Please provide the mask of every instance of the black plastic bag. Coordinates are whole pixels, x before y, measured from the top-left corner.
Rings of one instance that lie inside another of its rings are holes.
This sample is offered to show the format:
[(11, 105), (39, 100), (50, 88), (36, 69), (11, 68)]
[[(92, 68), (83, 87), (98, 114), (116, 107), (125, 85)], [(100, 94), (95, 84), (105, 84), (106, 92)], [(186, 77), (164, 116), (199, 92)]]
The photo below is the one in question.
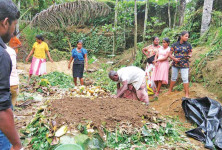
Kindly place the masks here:
[(205, 98), (193, 99), (187, 98), (183, 98), (182, 106), (185, 113), (186, 118), (192, 122), (197, 124), (199, 126), (196, 128), (186, 132), (187, 135), (205, 143), (205, 147), (209, 149), (213, 149), (215, 148), (220, 149), (222, 150), (222, 107), (219, 102), (218, 102), (207, 97), (203, 97)]
[(155, 55), (152, 56), (148, 58), (147, 59), (147, 63), (152, 64), (155, 59)]

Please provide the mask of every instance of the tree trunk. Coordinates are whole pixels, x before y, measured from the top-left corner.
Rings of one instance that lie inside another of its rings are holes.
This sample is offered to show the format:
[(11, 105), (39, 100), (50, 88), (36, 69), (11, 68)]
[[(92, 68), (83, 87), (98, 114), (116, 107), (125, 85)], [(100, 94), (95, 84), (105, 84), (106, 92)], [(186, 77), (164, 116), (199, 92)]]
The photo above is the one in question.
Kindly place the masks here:
[(114, 56), (115, 55), (116, 47), (116, 39), (117, 25), (117, 21), (118, 17), (117, 19), (118, 13), (118, 0), (116, 0), (115, 9), (115, 13), (114, 26), (113, 39), (113, 50), (112, 55)]
[(135, 25), (134, 36), (134, 45), (133, 56), (134, 61), (135, 60), (137, 48), (137, 0), (134, 0), (135, 4), (134, 9)]
[(185, 12), (186, 6), (186, 0), (180, 0), (180, 10), (179, 8), (180, 12), (179, 25), (180, 26), (182, 26), (184, 21)]
[(213, 6), (213, 0), (204, 0), (203, 13), (202, 17), (201, 30), (201, 37), (208, 29), (210, 24), (211, 18), (211, 14)]
[(173, 28), (175, 28), (176, 23), (177, 19), (178, 7), (178, 1), (176, 0), (176, 8), (174, 16), (174, 21)]
[[(21, 35), (17, 33), (19, 33), (19, 19), (16, 25), (16, 28), (17, 38), (21, 37), (19, 36)], [(20, 5), (21, 7), (20, 3), (21, 5), (20, 0), (18, 0), (18, 6), (17, 7), (20, 12)]]
[(149, 4), (149, 0), (146, 0), (146, 7), (145, 5), (146, 9), (145, 7), (145, 13), (144, 26), (143, 39), (143, 43), (145, 40), (146, 30), (147, 22), (148, 14)]
[(169, 24), (169, 28), (171, 28), (171, 20), (170, 7), (170, 0), (169, 0), (168, 5), (168, 12)]
[(124, 46), (123, 44), (124, 51), (126, 48), (126, 23), (124, 21), (124, 33), (123, 31), (124, 37)]

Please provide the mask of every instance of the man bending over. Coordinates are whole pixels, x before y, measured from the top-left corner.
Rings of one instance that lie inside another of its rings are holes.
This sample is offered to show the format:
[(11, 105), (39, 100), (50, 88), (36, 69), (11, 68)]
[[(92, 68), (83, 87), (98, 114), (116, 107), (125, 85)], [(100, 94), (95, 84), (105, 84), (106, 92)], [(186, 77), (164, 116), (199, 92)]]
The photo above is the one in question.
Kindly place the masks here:
[[(145, 72), (141, 69), (137, 67), (133, 66), (128, 66), (130, 67), (124, 67), (120, 69), (116, 72), (117, 71), (110, 71), (109, 74), (109, 78), (114, 81), (118, 82), (117, 85), (117, 95), (114, 96), (114, 98), (123, 98), (139, 100), (146, 103), (147, 105), (149, 102), (149, 100), (146, 85), (145, 76)], [(122, 85), (122, 87), (120, 87), (120, 82)]]

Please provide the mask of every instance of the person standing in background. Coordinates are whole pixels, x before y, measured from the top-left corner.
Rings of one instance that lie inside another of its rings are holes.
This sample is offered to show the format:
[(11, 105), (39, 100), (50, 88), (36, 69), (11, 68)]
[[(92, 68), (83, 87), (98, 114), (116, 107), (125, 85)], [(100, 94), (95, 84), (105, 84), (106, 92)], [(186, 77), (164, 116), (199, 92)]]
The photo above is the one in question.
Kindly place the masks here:
[(50, 55), (49, 48), (48, 49), (48, 45), (45, 41), (44, 43), (44, 39), (42, 35), (37, 35), (36, 38), (36, 42), (35, 42), (31, 51), (29, 55), (27, 56), (26, 61), (27, 62), (32, 54), (34, 53), (32, 60), (32, 61), (29, 73), (28, 84), (30, 80), (32, 75), (35, 75), (40, 76), (46, 74), (46, 55), (47, 53), (48, 57), (53, 64), (53, 61)]
[(73, 69), (73, 80), (76, 87), (77, 85), (77, 78), (81, 79), (80, 80), (80, 84), (83, 85), (84, 83), (83, 76), (84, 68), (84, 64), (85, 66), (86, 71), (88, 69), (88, 65), (87, 50), (82, 47), (83, 43), (80, 39), (77, 43), (77, 47), (72, 50), (72, 57), (71, 55), (70, 60), (68, 65), (68, 69), (70, 69), (70, 66), (74, 58), (73, 66), (72, 71)]
[(19, 78), (16, 67), (17, 62), (16, 59), (16, 54), (15, 50), (8, 46), (7, 45), (7, 49), (6, 50), (10, 56), (12, 63), (12, 69), (10, 77), (10, 86), (11, 96), (13, 108), (15, 107), (17, 98), (19, 91)]
[(163, 47), (159, 49), (158, 53), (156, 54), (154, 62), (155, 64), (155, 68), (153, 73), (152, 80), (153, 81), (157, 82), (157, 90), (155, 94), (155, 96), (158, 96), (160, 92), (160, 87), (161, 89), (162, 84), (168, 84), (169, 65), (168, 56), (169, 56), (170, 48), (169, 46), (170, 42), (169, 38), (164, 38), (163, 41)]
[(11, 100), (10, 87), (10, 76), (12, 68), (12, 63), (9, 55), (6, 50), (6, 47), (5, 43), (8, 43), (13, 35), (17, 21), (20, 17), (20, 13), (13, 2), (10, 0), (0, 0), (0, 150), (23, 150), (22, 145), (17, 131), (16, 130), (14, 122)]
[[(162, 46), (159, 45), (159, 38), (157, 37), (153, 37), (152, 40), (153, 40), (153, 44), (150, 45), (144, 48), (143, 49), (142, 51), (144, 55), (145, 55), (147, 59), (149, 59), (153, 57), (153, 61), (156, 54)], [(148, 90), (151, 91), (153, 92), (151, 93), (155, 93), (156, 91), (156, 86), (157, 86), (154, 81), (151, 80), (155, 66), (153, 63), (154, 62), (147, 62), (146, 66), (145, 71), (146, 80), (148, 85)]]
[(16, 36), (16, 30), (13, 35), (14, 35), (11, 39), (9, 43), (9, 47), (10, 47), (15, 50), (16, 54), (18, 54), (18, 48), (22, 47), (22, 43), (20, 41)]
[[(189, 59), (192, 55), (192, 48), (191, 44), (187, 42), (189, 38), (189, 34), (187, 31), (183, 31), (180, 35), (177, 42), (172, 45), (171, 48), (169, 55), (170, 57), (173, 61), (172, 68), (172, 72), (170, 86), (168, 93), (169, 94), (171, 93), (178, 77), (178, 76), (179, 69), (181, 73), (181, 77), (183, 81), (183, 84), (185, 92), (185, 97), (189, 98), (189, 78), (188, 80), (189, 74)], [(175, 54), (174, 55), (174, 56), (171, 55)]]

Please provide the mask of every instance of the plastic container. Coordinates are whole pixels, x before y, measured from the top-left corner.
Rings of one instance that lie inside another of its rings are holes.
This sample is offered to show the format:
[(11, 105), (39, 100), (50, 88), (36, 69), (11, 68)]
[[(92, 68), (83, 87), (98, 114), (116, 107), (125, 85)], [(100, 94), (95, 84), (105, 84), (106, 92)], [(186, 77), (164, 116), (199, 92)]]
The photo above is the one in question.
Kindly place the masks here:
[(76, 144), (64, 144), (59, 146), (54, 150), (83, 150), (82, 147)]

